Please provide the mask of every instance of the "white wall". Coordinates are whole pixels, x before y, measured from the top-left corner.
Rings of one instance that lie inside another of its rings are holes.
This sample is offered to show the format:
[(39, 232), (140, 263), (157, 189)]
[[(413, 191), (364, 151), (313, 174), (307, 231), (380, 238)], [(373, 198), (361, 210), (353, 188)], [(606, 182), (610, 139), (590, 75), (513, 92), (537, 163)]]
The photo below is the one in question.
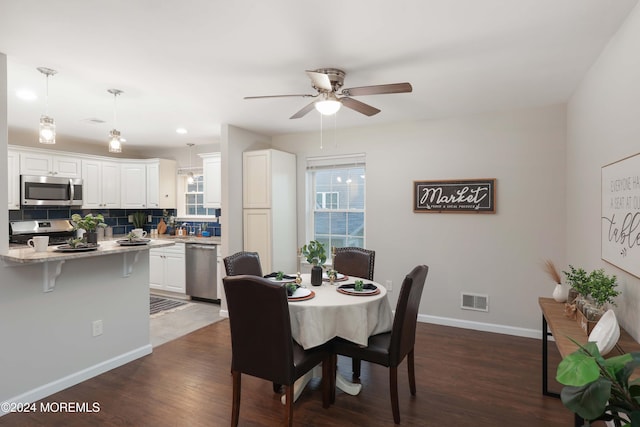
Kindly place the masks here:
[[(7, 123), (7, 70), (6, 55), (0, 52), (0, 164), (5, 165), (1, 170), (7, 171), (8, 124)], [(6, 173), (0, 175), (0, 199), (5, 201), (8, 197), (8, 177)], [(0, 236), (0, 253), (5, 253), (8, 249), (8, 227), (1, 227)], [(8, 209), (0, 209), (0, 224), (8, 224)]]
[[(564, 264), (565, 196), (564, 177), (565, 155), (565, 110), (563, 106), (546, 107), (457, 118), (339, 131), (336, 135), (337, 149), (333, 141), (333, 130), (324, 133), (324, 150), (320, 149), (320, 134), (285, 135), (272, 138), (274, 148), (298, 154), (298, 183), (304, 183), (305, 157), (310, 156), (365, 152), (367, 157), (367, 176), (366, 213), (367, 247), (376, 251), (376, 281), (393, 280), (394, 290), (390, 296), (394, 305), (403, 278), (416, 264), (429, 264), (430, 270), (420, 309), (421, 320), (520, 335), (539, 337), (540, 323), (539, 296), (551, 296), (553, 286), (541, 267), (545, 259), (552, 259), (560, 266)], [(436, 214), (414, 213), (412, 209), (412, 184), (414, 180), (438, 180), (461, 178), (497, 178), (497, 214)], [(489, 313), (460, 310), (460, 295), (462, 291), (489, 295), (490, 309)], [(298, 185), (298, 243), (300, 247), (308, 239), (305, 235), (304, 185)]]
[(583, 80), (568, 104), (567, 111), (567, 253), (566, 258), (568, 263), (590, 270), (603, 267), (608, 274), (616, 274), (623, 294), (618, 298), (617, 312), (619, 321), (636, 339), (640, 340), (640, 280), (601, 260), (601, 204), (601, 166), (640, 152), (640, 55), (640, 6), (636, 6)]

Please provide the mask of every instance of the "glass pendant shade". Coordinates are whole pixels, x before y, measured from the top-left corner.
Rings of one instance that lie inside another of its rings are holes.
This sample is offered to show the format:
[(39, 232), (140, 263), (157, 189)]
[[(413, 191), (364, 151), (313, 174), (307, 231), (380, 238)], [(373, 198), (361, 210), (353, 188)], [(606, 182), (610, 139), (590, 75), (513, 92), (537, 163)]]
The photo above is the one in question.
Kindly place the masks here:
[(121, 144), (120, 132), (115, 129), (114, 129), (110, 131), (109, 138), (110, 138), (109, 143), (109, 147), (108, 151), (112, 153), (119, 153), (122, 151)]
[(341, 107), (341, 103), (340, 102), (333, 93), (326, 94), (325, 92), (322, 100), (318, 101), (314, 104), (316, 110), (323, 115), (332, 115), (337, 113)]
[(193, 184), (195, 179), (194, 176), (193, 172), (189, 172), (188, 175), (187, 180), (188, 184)]
[(44, 115), (40, 117), (39, 136), (39, 142), (43, 144), (55, 144), (56, 129), (54, 119), (48, 116)]

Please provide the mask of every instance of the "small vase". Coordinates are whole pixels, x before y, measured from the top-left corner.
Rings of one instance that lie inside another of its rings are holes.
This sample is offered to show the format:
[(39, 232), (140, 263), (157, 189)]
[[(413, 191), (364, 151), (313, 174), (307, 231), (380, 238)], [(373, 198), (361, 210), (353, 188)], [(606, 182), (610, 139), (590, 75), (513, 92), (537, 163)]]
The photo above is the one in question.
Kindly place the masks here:
[(322, 275), (323, 269), (319, 266), (313, 266), (311, 270), (311, 284), (314, 286), (320, 286), (322, 283)]
[(97, 244), (98, 242), (98, 233), (94, 231), (92, 232), (87, 232), (83, 235), (86, 239), (87, 244)]
[(567, 292), (564, 288), (562, 284), (556, 284), (552, 295), (555, 301), (560, 302), (565, 302), (567, 299)]

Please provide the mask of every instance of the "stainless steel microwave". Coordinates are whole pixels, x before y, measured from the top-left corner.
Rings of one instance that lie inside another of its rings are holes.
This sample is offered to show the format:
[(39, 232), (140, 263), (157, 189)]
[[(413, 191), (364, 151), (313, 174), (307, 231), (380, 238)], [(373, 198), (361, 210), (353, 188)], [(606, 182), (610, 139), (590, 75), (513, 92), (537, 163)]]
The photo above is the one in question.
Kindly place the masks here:
[(24, 206), (81, 206), (83, 203), (83, 181), (79, 178), (68, 178), (45, 176), (41, 176), (21, 175), (21, 204)]

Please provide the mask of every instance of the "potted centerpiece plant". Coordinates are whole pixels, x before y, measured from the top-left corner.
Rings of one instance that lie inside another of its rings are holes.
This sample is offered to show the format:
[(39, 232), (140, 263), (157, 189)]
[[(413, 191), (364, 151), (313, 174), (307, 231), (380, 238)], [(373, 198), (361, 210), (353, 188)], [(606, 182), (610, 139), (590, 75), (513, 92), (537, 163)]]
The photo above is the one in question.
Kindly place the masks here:
[(78, 214), (73, 214), (71, 219), (74, 225), (74, 230), (81, 229), (85, 231), (84, 238), (88, 244), (97, 244), (98, 239), (97, 232), (97, 227), (103, 228), (108, 226), (104, 221), (104, 216), (101, 214), (94, 215), (90, 213), (83, 217)]
[(595, 342), (589, 342), (573, 353), (564, 358), (558, 366), (556, 378), (558, 382), (564, 385), (561, 394), (562, 403), (585, 420), (600, 420), (613, 421), (615, 426), (623, 426), (640, 427), (640, 379), (629, 380), (631, 376), (640, 364), (640, 352), (629, 353), (605, 359), (601, 355)]
[(567, 282), (578, 294), (574, 301), (577, 320), (588, 335), (597, 322), (606, 310), (606, 305), (616, 305), (613, 299), (621, 293), (615, 289), (617, 286), (617, 279), (615, 275), (610, 276), (605, 274), (604, 269), (598, 269), (588, 273), (582, 268), (577, 269), (570, 265), (569, 272), (563, 271)]
[(322, 283), (322, 274), (323, 270), (322, 268), (327, 259), (324, 246), (320, 241), (313, 240), (302, 247), (301, 253), (306, 258), (307, 262), (313, 266), (311, 270), (311, 284), (315, 286), (320, 286)]
[(147, 214), (144, 212), (135, 212), (132, 216), (132, 221), (135, 228), (139, 228), (142, 229), (145, 224), (147, 220)]

